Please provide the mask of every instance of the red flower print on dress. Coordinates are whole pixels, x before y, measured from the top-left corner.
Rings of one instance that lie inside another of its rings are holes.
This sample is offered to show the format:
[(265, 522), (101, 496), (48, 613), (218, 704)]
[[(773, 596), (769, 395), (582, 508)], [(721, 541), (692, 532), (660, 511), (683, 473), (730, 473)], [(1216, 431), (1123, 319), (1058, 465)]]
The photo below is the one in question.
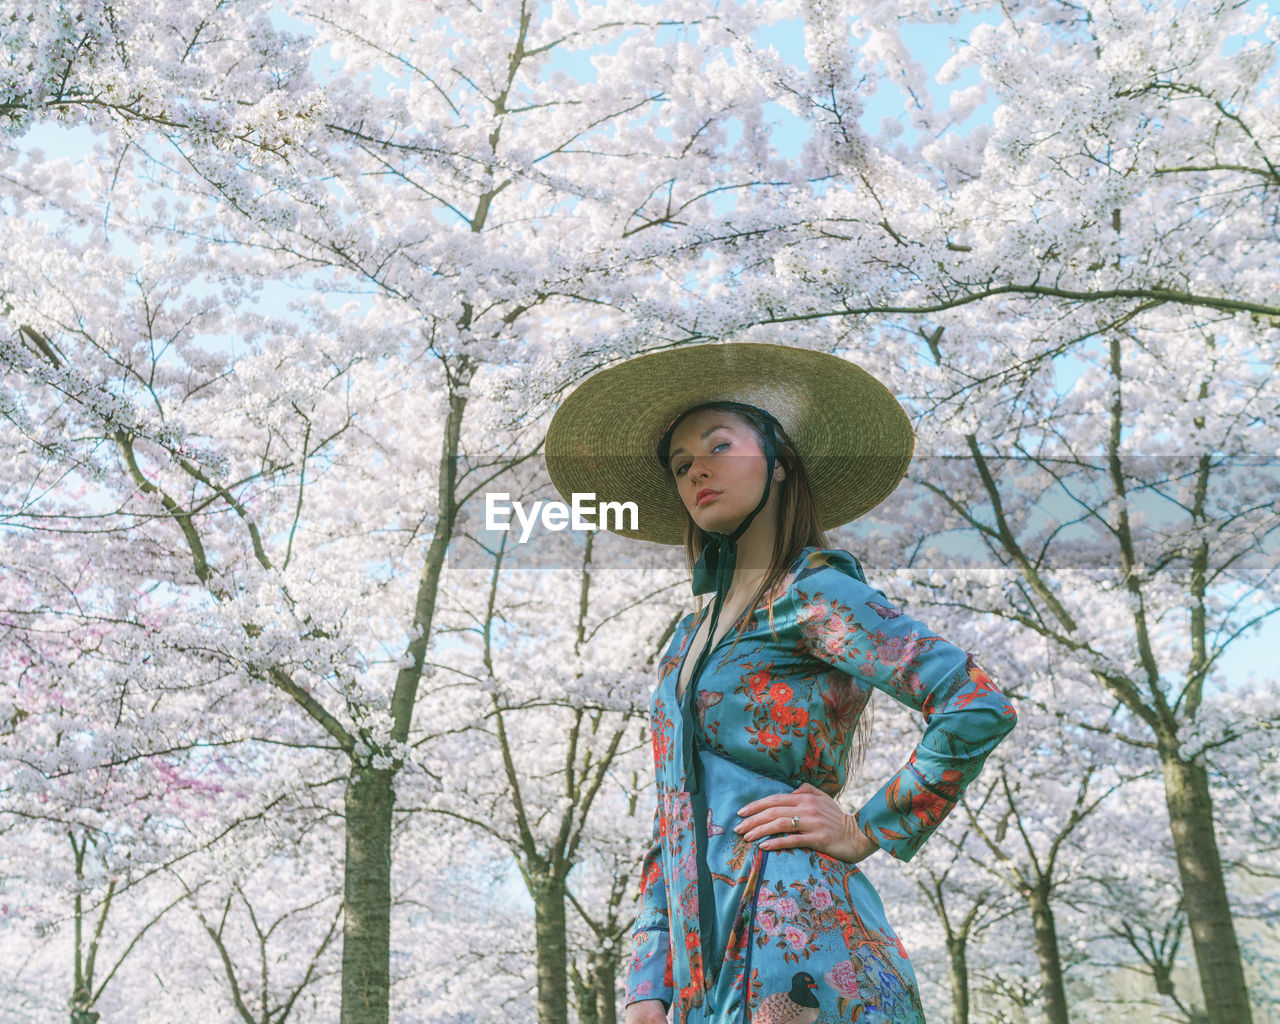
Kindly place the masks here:
[(768, 691), (768, 695), (770, 699), (777, 703), (785, 703), (793, 697), (794, 693), (791, 687), (784, 683), (779, 682), (769, 687)]
[(756, 736), (757, 740), (764, 746), (770, 749), (777, 749), (782, 743), (781, 737), (776, 734), (766, 730), (760, 730)]
[(667, 737), (665, 732), (655, 728), (652, 733), (652, 739), (653, 755), (655, 759), (655, 763), (663, 763), (667, 757), (668, 749)]
[(752, 695), (757, 699), (764, 693), (768, 686), (771, 679), (771, 675), (768, 668), (763, 668), (745, 677), (744, 680), (748, 686)]
[(911, 797), (911, 814), (925, 827), (937, 825), (953, 806), (953, 802), (929, 790), (922, 790)]
[(934, 788), (953, 802), (959, 799), (962, 780), (962, 772), (958, 769), (944, 769), (941, 780), (934, 783)]
[(769, 713), (772, 720), (782, 726), (802, 727), (808, 724), (809, 714), (806, 709), (782, 705), (771, 708)]
[(660, 710), (651, 715), (651, 742), (656, 765), (664, 763), (670, 752), (670, 731), (672, 724), (671, 720)]

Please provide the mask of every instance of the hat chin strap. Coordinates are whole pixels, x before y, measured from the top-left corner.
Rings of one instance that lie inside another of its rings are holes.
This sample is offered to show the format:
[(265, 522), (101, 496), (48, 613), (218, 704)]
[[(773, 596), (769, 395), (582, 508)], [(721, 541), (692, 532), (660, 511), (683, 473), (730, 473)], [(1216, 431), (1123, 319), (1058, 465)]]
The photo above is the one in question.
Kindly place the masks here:
[(710, 532), (710, 537), (693, 570), (693, 592), (697, 594), (714, 592), (708, 631), (702, 648), (697, 657), (681, 703), (685, 716), (684, 742), (685, 764), (688, 791), (695, 792), (700, 783), (700, 767), (693, 742), (693, 734), (696, 724), (692, 712), (697, 681), (712, 648), (712, 642), (734, 573), (736, 564), (737, 542), (767, 503), (770, 495), (776, 458), (776, 439), (772, 423), (766, 417), (764, 425), (764, 452), (766, 459), (765, 487), (758, 502), (731, 533)]
[(680, 703), (681, 717), (681, 749), (685, 781), (684, 786), (690, 797), (695, 838), (700, 948), (705, 971), (714, 972), (721, 952), (712, 948), (712, 937), (715, 926), (712, 894), (712, 880), (707, 859), (707, 796), (705, 792), (703, 766), (694, 737), (698, 726), (695, 713), (695, 694), (700, 673), (710, 653), (720, 616), (734, 573), (738, 541), (769, 500), (776, 457), (775, 433), (770, 419), (766, 417), (764, 427), (766, 465), (765, 484), (762, 495), (756, 506), (730, 534), (712, 532), (694, 568), (693, 589), (695, 594), (715, 590), (708, 630)]

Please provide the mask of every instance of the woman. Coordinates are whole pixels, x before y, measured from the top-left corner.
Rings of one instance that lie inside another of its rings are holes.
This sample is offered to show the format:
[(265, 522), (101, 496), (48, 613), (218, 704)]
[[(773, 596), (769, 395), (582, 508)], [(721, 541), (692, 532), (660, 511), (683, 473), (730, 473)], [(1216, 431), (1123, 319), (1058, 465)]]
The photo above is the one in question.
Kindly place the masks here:
[[(642, 865), (642, 895), (627, 983), (627, 1024), (658, 1024), (674, 1006), (674, 1020), (691, 1024), (823, 1024), (915, 1024), (924, 1020), (912, 968), (873, 887), (856, 865), (879, 848), (908, 861), (951, 809), (1016, 719), (1014, 709), (970, 656), (892, 606), (883, 593), (868, 586), (856, 558), (828, 547), (823, 532), (859, 516), (889, 495), (906, 471), (914, 441), (905, 413), (887, 390), (859, 367), (833, 356), (777, 345), (694, 346), (634, 359), (591, 376), (561, 405), (547, 435), (547, 457), (552, 479), (563, 495), (593, 490), (598, 500), (636, 502), (639, 528), (618, 533), (687, 547), (695, 594), (713, 594), (712, 602), (681, 620), (661, 662), (650, 711), (658, 797), (652, 846)], [(922, 712), (927, 728), (905, 765), (853, 816), (834, 800), (845, 784), (856, 725), (873, 687)]]

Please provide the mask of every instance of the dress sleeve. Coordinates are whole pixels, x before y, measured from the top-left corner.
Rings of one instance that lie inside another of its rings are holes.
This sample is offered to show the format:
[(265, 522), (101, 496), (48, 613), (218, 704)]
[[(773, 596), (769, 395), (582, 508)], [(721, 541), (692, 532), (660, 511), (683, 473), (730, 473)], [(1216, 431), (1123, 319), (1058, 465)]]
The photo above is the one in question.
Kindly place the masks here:
[(651, 999), (660, 999), (668, 1009), (674, 998), (667, 895), (667, 888), (662, 868), (661, 821), (661, 803), (655, 808), (651, 846), (642, 862), (640, 905), (632, 935), (632, 954), (627, 971), (625, 1004)]
[(795, 579), (796, 619), (804, 647), (813, 657), (884, 692), (923, 714), (924, 734), (902, 767), (858, 811), (855, 819), (864, 833), (898, 860), (909, 861), (956, 804), (969, 783), (978, 775), (988, 755), (1016, 724), (1016, 712), (1007, 698), (966, 652), (928, 630), (923, 624), (893, 606), (882, 592), (867, 585), (857, 561), (843, 551), (818, 551)]

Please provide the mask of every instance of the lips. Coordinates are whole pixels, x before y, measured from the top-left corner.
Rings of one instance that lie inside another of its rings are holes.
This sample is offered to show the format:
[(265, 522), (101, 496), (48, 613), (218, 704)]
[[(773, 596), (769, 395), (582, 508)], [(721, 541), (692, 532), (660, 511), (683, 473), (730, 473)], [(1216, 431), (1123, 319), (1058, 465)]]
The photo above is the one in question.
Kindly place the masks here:
[(706, 501), (721, 493), (710, 489), (703, 489), (698, 491), (695, 497), (695, 503), (700, 506)]

